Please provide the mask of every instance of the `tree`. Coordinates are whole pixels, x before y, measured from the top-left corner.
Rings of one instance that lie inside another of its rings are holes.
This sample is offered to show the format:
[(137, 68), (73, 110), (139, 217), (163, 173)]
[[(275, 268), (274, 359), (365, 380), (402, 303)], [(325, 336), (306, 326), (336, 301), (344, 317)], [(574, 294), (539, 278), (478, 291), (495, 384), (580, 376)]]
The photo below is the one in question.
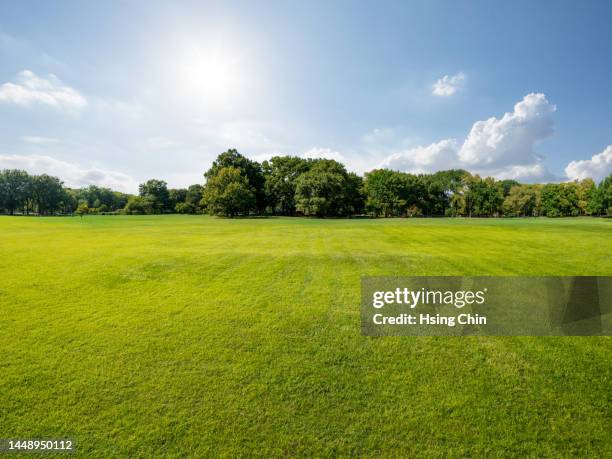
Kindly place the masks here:
[(146, 198), (152, 203), (154, 213), (162, 213), (169, 209), (170, 200), (166, 182), (162, 180), (151, 179), (146, 182), (139, 185), (139, 195)]
[(187, 189), (170, 189), (168, 193), (169, 193), (168, 208), (172, 211), (177, 211), (176, 208), (178, 204), (184, 204), (186, 197), (187, 193)]
[(208, 210), (211, 215), (220, 215), (232, 217), (239, 215), (248, 215), (251, 210), (255, 210), (256, 206), (256, 198), (254, 189), (250, 185), (248, 179), (240, 169), (231, 166), (218, 169), (215, 174), (210, 176), (204, 188), (203, 196), (201, 205)]
[(62, 213), (66, 214), (70, 213), (75, 212), (78, 206), (78, 201), (76, 197), (76, 191), (69, 188), (63, 188), (63, 194), (61, 208)]
[(205, 178), (208, 180), (217, 175), (221, 169), (229, 167), (237, 168), (247, 179), (249, 187), (252, 189), (256, 200), (255, 209), (260, 213), (264, 212), (266, 207), (266, 199), (264, 187), (265, 185), (265, 179), (260, 164), (247, 158), (234, 149), (230, 149), (225, 152), (220, 154), (213, 163), (211, 167), (205, 174)]
[(0, 172), (0, 207), (6, 209), (12, 216), (15, 210), (21, 207), (25, 207), (31, 190), (31, 178), (26, 171), (14, 169), (15, 170), (4, 170)]
[(189, 205), (189, 207), (192, 211), (188, 213), (197, 213), (201, 212), (200, 202), (202, 198), (203, 192), (203, 185), (195, 184), (188, 187), (185, 199), (185, 203)]
[(539, 191), (537, 185), (515, 185), (510, 190), (503, 203), (503, 211), (504, 215), (513, 216), (536, 216), (539, 198)]
[(612, 216), (612, 174), (610, 174), (601, 182), (598, 188), (598, 194), (600, 195), (602, 211), (608, 216)]
[(346, 187), (346, 194), (347, 202), (350, 207), (350, 214), (359, 214), (363, 213), (365, 206), (364, 186), (364, 182), (362, 177), (352, 172), (347, 174)]
[(110, 210), (115, 211), (119, 210), (124, 208), (127, 203), (128, 200), (131, 195), (124, 193), (116, 191), (114, 191), (113, 194), (113, 203), (111, 207), (110, 206)]
[(124, 209), (124, 213), (129, 214), (152, 214), (156, 211), (155, 207), (155, 203), (150, 195), (144, 196), (130, 196), (128, 200)]
[(469, 172), (461, 169), (451, 169), (453, 170), (441, 171), (432, 175), (432, 180), (443, 189), (443, 193), (446, 198), (441, 204), (444, 210), (442, 215), (454, 216), (469, 215), (469, 188), (468, 184), (472, 176)]
[(43, 173), (42, 175), (34, 176), (31, 183), (31, 193), (34, 204), (39, 215), (43, 215), (57, 211), (61, 209), (65, 195), (62, 182), (57, 177), (53, 177)]
[(578, 185), (572, 181), (571, 183), (547, 184), (543, 187), (541, 197), (543, 214), (549, 217), (572, 216), (579, 215), (580, 211), (578, 203)]
[(577, 204), (579, 211), (580, 215), (587, 215), (591, 214), (589, 203), (592, 199), (592, 195), (596, 193), (597, 188), (594, 181), (590, 178), (588, 178), (577, 182), (577, 188), (578, 200)]
[(498, 216), (501, 212), (503, 202), (504, 198), (503, 193), (503, 189), (493, 178), (489, 177), (482, 179), (478, 175), (468, 178), (471, 209), (470, 216), (474, 215), (479, 216)]
[(266, 201), (272, 213), (284, 215), (294, 215), (296, 211), (295, 198), (295, 194), (298, 177), (309, 170), (314, 161), (294, 156), (276, 156), (267, 161), (262, 162), (262, 168), (265, 180), (264, 188), (266, 197)]
[(513, 187), (520, 185), (516, 180), (509, 179), (505, 179), (498, 182), (503, 194), (504, 198), (509, 195), (510, 192)]
[(89, 208), (87, 204), (83, 202), (79, 204), (75, 212), (75, 213), (81, 217), (89, 213)]
[(195, 210), (194, 206), (190, 203), (184, 202), (179, 202), (181, 203), (177, 203), (175, 207), (175, 211), (180, 214), (194, 214)]
[(421, 205), (423, 214), (428, 216), (437, 215), (444, 215), (448, 207), (449, 199), (445, 191), (445, 189), (441, 181), (435, 179), (434, 175), (421, 174), (419, 178), (423, 190), (422, 203)]
[(591, 214), (596, 215), (603, 215), (612, 216), (612, 173), (603, 179), (594, 191), (591, 193), (588, 204), (588, 209)]
[(351, 211), (351, 205), (348, 199), (349, 184), (348, 175), (343, 165), (333, 160), (322, 159), (316, 161), (308, 172), (301, 174), (296, 181), (296, 189), (295, 198), (297, 211), (309, 216), (339, 216), (348, 215)]
[(402, 197), (402, 182), (400, 173), (387, 169), (378, 169), (365, 174), (364, 187), (364, 193), (366, 197), (365, 207), (368, 212), (375, 216), (381, 216), (388, 217), (399, 214), (405, 206), (406, 202)]

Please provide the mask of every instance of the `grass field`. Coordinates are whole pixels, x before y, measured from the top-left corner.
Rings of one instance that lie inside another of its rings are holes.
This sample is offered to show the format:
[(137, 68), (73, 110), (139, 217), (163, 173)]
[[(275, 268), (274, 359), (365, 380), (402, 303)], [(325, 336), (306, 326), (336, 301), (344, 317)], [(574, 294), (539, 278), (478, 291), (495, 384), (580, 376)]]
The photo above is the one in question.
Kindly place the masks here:
[(0, 438), (73, 437), (81, 455), (258, 456), (386, 455), (461, 456), (612, 456), (612, 340), (608, 337), (423, 337), (361, 337), (359, 321), (360, 275), (612, 275), (612, 221), (597, 219), (462, 220), (454, 219), (326, 220), (278, 218), (229, 220), (198, 216), (89, 217), (81, 218), (0, 218)]

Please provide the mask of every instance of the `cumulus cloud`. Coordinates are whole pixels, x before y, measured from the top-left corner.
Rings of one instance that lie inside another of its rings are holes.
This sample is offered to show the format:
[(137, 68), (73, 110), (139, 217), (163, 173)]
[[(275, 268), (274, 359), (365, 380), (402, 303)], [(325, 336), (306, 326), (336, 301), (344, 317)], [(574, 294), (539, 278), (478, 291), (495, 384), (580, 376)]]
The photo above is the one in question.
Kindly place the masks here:
[(545, 94), (533, 93), (524, 97), (522, 101), (516, 104), (513, 111), (507, 113), (500, 119), (493, 117), (485, 121), (478, 121), (473, 126), (459, 153), (459, 157), (462, 162), (469, 165), (476, 165), (480, 167), (495, 168), (514, 164), (525, 165), (532, 164), (540, 158), (533, 150), (535, 144), (550, 136), (553, 132), (553, 124), (552, 115), (557, 108), (546, 99)]
[(552, 115), (557, 108), (546, 99), (544, 94), (531, 94), (527, 95), (515, 105), (513, 111), (506, 113), (499, 119), (494, 117), (474, 123), (467, 137), (460, 147), (455, 139), (448, 139), (423, 147), (412, 148), (389, 155), (380, 166), (417, 173), (423, 173), (452, 168), (464, 168), (476, 173), (503, 178), (513, 178), (525, 181), (558, 180), (559, 178), (550, 173), (542, 162), (543, 158), (534, 151), (534, 146), (552, 134), (554, 125)]
[(432, 87), (432, 94), (442, 97), (446, 97), (454, 95), (463, 85), (466, 79), (466, 75), (462, 72), (460, 72), (455, 75), (451, 76), (445, 75), (434, 83)]
[(311, 148), (301, 155), (304, 158), (320, 159), (318, 158), (334, 160), (341, 162), (345, 160), (344, 156), (340, 153), (332, 150), (328, 148)]
[(9, 82), (5, 83), (0, 86), (0, 102), (10, 103), (25, 107), (30, 107), (36, 104), (46, 105), (62, 111), (75, 112), (79, 111), (87, 106), (87, 100), (75, 89), (62, 83), (54, 74), (49, 74), (47, 79), (39, 77), (33, 72), (29, 70), (24, 70), (18, 74), (15, 83)]
[(601, 153), (594, 155), (588, 160), (579, 160), (570, 162), (565, 169), (565, 173), (570, 180), (580, 180), (591, 177), (597, 182), (598, 182), (612, 173), (612, 145), (608, 145)]
[(22, 169), (34, 174), (40, 174), (45, 173), (50, 175), (57, 176), (64, 181), (67, 186), (76, 188), (91, 185), (96, 185), (108, 187), (114, 190), (129, 192), (134, 192), (137, 188), (137, 182), (131, 177), (123, 173), (95, 168), (84, 168), (78, 165), (59, 160), (46, 155), (0, 155), (0, 169)]

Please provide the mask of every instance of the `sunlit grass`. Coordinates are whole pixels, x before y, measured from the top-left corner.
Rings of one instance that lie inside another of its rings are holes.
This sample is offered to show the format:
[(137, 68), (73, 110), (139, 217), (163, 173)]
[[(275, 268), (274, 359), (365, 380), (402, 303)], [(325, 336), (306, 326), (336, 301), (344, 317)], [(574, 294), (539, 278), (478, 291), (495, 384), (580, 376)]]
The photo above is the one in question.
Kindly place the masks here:
[(370, 338), (360, 336), (359, 311), (361, 275), (527, 275), (612, 275), (612, 222), (599, 219), (466, 220), (428, 219), (359, 220), (271, 219), (220, 219), (198, 216), (112, 217), (77, 218), (0, 218), (0, 438), (73, 437), (82, 455), (264, 455), (426, 455), (605, 456), (611, 452), (612, 343), (608, 337), (590, 338)]

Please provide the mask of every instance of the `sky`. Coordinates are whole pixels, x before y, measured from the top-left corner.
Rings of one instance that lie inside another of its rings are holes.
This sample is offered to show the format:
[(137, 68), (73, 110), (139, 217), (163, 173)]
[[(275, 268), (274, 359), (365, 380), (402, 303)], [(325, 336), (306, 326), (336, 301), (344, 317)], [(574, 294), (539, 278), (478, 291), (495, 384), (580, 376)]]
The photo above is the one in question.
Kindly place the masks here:
[(132, 193), (147, 178), (165, 179), (172, 188), (203, 182), (203, 174), (218, 154), (232, 147), (258, 162), (276, 155), (335, 158), (359, 174), (380, 167), (418, 173), (461, 167), (482, 175), (531, 182), (574, 180), (589, 177), (599, 180), (612, 172), (612, 1), (535, 1), (259, 1), (255, 2), (123, 1), (93, 2), (5, 0), (0, 3), (0, 168), (17, 168), (59, 176), (69, 186), (101, 185)]

